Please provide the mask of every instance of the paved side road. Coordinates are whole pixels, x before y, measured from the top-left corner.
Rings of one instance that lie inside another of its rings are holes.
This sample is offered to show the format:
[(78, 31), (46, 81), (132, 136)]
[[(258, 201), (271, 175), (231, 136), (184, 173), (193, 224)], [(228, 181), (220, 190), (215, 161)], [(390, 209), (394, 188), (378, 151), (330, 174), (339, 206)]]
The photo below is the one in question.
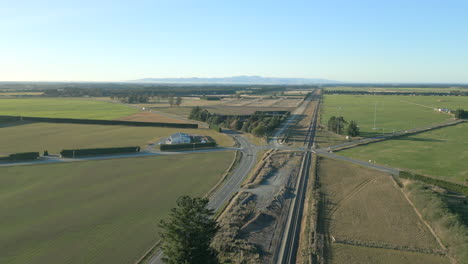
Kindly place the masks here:
[(395, 133), (370, 138), (366, 138), (343, 143), (332, 146), (325, 148), (320, 149), (323, 150), (333, 150), (364, 144), (376, 142), (386, 139), (390, 139), (390, 138), (404, 135), (408, 135), (421, 132), (427, 131), (438, 128), (455, 125), (460, 123), (467, 122), (464, 120), (450, 120), (445, 122), (435, 124), (423, 127), (411, 129), (403, 131), (399, 131)]
[(372, 163), (358, 160), (349, 158), (348, 157), (336, 155), (332, 153), (330, 153), (324, 150), (313, 150), (311, 151), (321, 156), (323, 156), (335, 159), (354, 163), (359, 165), (377, 170), (386, 173), (393, 175), (398, 175), (400, 171), (399, 169), (387, 167)]
[(104, 160), (113, 159), (130, 158), (147, 157), (152, 156), (175, 155), (187, 154), (198, 153), (203, 153), (224, 151), (235, 150), (242, 150), (241, 148), (229, 147), (218, 147), (220, 148), (202, 149), (191, 150), (166, 152), (158, 151), (146, 151), (136, 153), (128, 154), (89, 157), (75, 158), (62, 158), (55, 156), (41, 157), (40, 159), (33, 161), (18, 162), (0, 163), (0, 167), (26, 166), (34, 165), (38, 165), (60, 163), (78, 162), (94, 160)]

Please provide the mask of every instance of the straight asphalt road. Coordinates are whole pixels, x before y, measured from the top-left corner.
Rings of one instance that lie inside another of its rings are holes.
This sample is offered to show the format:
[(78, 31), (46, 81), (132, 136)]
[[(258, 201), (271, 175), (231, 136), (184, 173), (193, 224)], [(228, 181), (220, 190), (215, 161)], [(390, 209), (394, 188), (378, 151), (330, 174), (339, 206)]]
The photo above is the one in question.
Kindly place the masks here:
[(218, 147), (220, 148), (198, 149), (194, 150), (174, 151), (144, 151), (136, 153), (116, 155), (98, 156), (92, 157), (70, 158), (62, 158), (58, 156), (53, 156), (41, 157), (40, 159), (33, 161), (20, 162), (16, 162), (0, 163), (0, 167), (26, 166), (34, 165), (38, 165), (59, 163), (76, 162), (80, 162), (94, 160), (122, 159), (123, 158), (133, 158), (154, 156), (173, 155), (214, 152), (236, 150), (242, 150), (241, 148), (231, 147)]

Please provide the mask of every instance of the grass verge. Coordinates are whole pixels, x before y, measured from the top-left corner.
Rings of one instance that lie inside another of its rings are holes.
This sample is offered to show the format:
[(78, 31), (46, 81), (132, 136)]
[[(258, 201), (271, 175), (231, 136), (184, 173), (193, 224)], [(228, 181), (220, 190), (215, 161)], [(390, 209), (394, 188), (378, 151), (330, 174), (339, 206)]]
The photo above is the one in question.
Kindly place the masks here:
[(447, 207), (446, 203), (437, 195), (423, 184), (419, 182), (412, 182), (405, 185), (404, 189), (408, 196), (421, 213), (425, 220), (428, 221), (431, 226), (454, 257), (461, 263), (468, 263), (468, 228), (464, 225), (459, 217), (451, 212)]

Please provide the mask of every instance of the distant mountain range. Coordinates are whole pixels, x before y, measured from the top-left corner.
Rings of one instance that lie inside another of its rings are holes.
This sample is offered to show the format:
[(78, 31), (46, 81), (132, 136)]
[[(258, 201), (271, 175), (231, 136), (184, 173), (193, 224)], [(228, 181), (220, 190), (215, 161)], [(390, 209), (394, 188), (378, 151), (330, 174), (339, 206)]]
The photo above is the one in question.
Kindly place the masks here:
[(130, 82), (147, 83), (169, 83), (192, 84), (271, 84), (269, 85), (278, 84), (297, 84), (295, 85), (304, 84), (322, 84), (339, 83), (338, 81), (334, 81), (325, 79), (311, 78), (277, 78), (273, 77), (251, 76), (234, 76), (230, 77), (210, 78), (199, 78), (195, 77), (189, 78), (146, 78), (128, 81)]

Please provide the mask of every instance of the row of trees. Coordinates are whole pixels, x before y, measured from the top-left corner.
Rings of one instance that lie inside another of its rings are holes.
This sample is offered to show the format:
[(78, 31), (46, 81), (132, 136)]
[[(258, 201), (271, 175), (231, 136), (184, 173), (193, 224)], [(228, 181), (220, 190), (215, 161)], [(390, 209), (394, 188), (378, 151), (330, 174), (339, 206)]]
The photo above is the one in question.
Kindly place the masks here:
[(333, 116), (329, 118), (328, 123), (328, 130), (336, 133), (342, 135), (346, 133), (349, 136), (356, 137), (354, 136), (359, 136), (360, 132), (359, 128), (356, 121), (350, 121), (349, 123), (341, 116), (337, 117)]
[[(149, 101), (150, 97), (146, 95), (145, 95), (131, 94), (133, 95), (122, 97), (117, 97), (120, 101), (125, 103), (132, 104), (142, 103), (146, 103)], [(111, 99), (115, 99), (115, 97), (111, 95)]]
[[(44, 91), (44, 96), (53, 97), (80, 97), (84, 96), (97, 97), (105, 97), (116, 96), (127, 97), (133, 94), (143, 95), (151, 97), (156, 96), (161, 96), (166, 97), (170, 95), (179, 96), (199, 96), (206, 95), (210, 96), (229, 95), (235, 95), (239, 93), (253, 94), (280, 93), (285, 90), (290, 89), (297, 89), (298, 85), (242, 85), (238, 84), (234, 85), (226, 84), (164, 84), (134, 83), (29, 83), (25, 84), (17, 83), (8, 83), (6, 86), (0, 83), (0, 87), (10, 90), (20, 89), (23, 91)], [(317, 88), (314, 85), (303, 85), (300, 89), (308, 89)]]
[(191, 119), (206, 122), (211, 125), (218, 126), (235, 130), (240, 130), (244, 132), (251, 133), (259, 137), (268, 135), (270, 133), (277, 127), (279, 126), (282, 121), (285, 117), (285, 115), (278, 116), (278, 115), (273, 116), (260, 113), (256, 113), (251, 115), (224, 115), (212, 114), (207, 110), (197, 106), (193, 108), (188, 118)]

